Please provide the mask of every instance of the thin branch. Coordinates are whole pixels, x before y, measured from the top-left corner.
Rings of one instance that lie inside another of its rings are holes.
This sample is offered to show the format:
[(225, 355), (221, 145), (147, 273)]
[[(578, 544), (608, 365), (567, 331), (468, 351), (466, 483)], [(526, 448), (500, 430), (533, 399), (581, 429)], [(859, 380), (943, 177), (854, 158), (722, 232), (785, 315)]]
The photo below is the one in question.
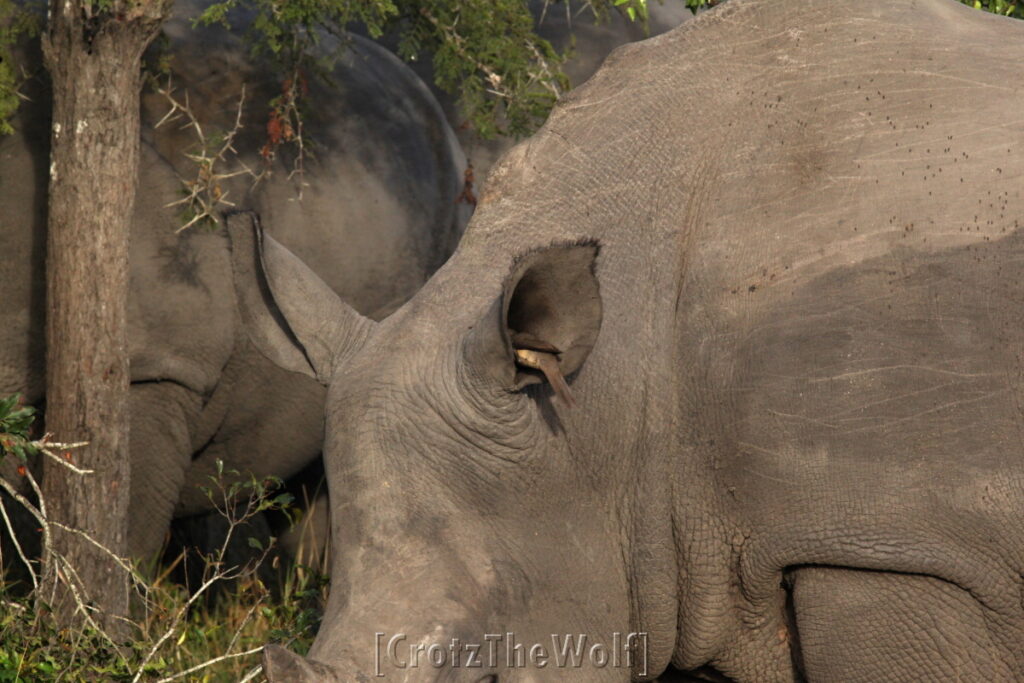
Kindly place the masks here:
[[(56, 525), (67, 528), (49, 520), (44, 497), (41, 489), (30, 470), (26, 469), (25, 475), (38, 500), (38, 507), (33, 505), (22, 496), (13, 491), (7, 482), (0, 478), (0, 484), (9, 489), (9, 493), (14, 493), (16, 499), (40, 522), (43, 539), (43, 564), (47, 572), (53, 571), (58, 581), (53, 582), (49, 602), (53, 603), (58, 582), (63, 582), (71, 594), (76, 606), (76, 613), (80, 613), (89, 625), (111, 645), (115, 651), (124, 656), (121, 647), (95, 621), (89, 612), (93, 610), (81, 594), (85, 592), (84, 584), (74, 568), (65, 557), (54, 549), (51, 526)], [(58, 458), (58, 462), (65, 462)]]
[[(167, 683), (184, 677), (208, 667), (214, 664), (231, 659), (248, 656), (259, 653), (263, 649), (263, 645), (243, 652), (225, 654), (208, 660), (179, 673), (158, 680), (157, 683)], [(247, 676), (243, 681), (247, 681), (252, 679)]]
[(261, 606), (260, 602), (256, 602), (247, 612), (241, 623), (236, 629), (226, 649), (227, 652), (231, 652), (235, 647), (245, 628), (251, 620), (257, 608)]
[(61, 579), (75, 600), (76, 606), (76, 613), (80, 613), (88, 625), (108, 643), (120, 657), (124, 658), (128, 655), (122, 648), (92, 617), (91, 612), (98, 612), (98, 609), (89, 605), (87, 600), (81, 595), (85, 591), (83, 582), (77, 571), (65, 557), (50, 548), (50, 561), (55, 561), (66, 571), (62, 573), (59, 566), (56, 570), (58, 579)]
[(80, 536), (86, 540), (92, 545), (107, 555), (122, 569), (132, 575), (135, 575), (135, 569), (129, 563), (127, 559), (119, 556), (94, 539), (87, 533), (79, 529), (69, 527), (59, 522), (54, 521), (50, 521), (51, 526), (56, 527), (66, 532)]
[[(39, 586), (36, 574), (21, 545), (18, 539), (12, 524), (8, 516), (5, 503), (0, 498), (0, 509), (5, 525), (15, 547), (17, 554), (28, 571), (33, 585), (33, 590), (37, 591)], [(4, 490), (8, 490), (10, 485), (4, 480), (0, 478), (0, 482), (6, 485)]]
[[(217, 568), (213, 575), (207, 578), (197, 590), (173, 616), (171, 624), (147, 652), (132, 679), (132, 683), (137, 683), (144, 672), (146, 666), (175, 631), (191, 607), (216, 583), (223, 580), (231, 580), (246, 574), (245, 568), (233, 567), (226, 569), (220, 569), (231, 538), (240, 522), (229, 518), (229, 527), (223, 544), (216, 560), (208, 562), (208, 566), (213, 566)], [(261, 557), (257, 565), (265, 559), (269, 548)], [(242, 520), (248, 519), (249, 516), (243, 516)], [(223, 658), (229, 658), (226, 654)]]
[(51, 449), (66, 451), (86, 446), (89, 442), (77, 442), (69, 443), (51, 442), (48, 440), (51, 435), (47, 433), (41, 439), (30, 442), (30, 445), (38, 449), (41, 453), (50, 458), (59, 464), (79, 475), (93, 474), (95, 470), (79, 468), (72, 464), (67, 457), (63, 458), (54, 453)]
[[(222, 186), (225, 180), (241, 175), (254, 177), (254, 185), (261, 178), (237, 159), (237, 151), (233, 145), (235, 138), (242, 128), (242, 118), (246, 96), (245, 85), (242, 86), (233, 126), (217, 146), (204, 132), (202, 126), (191, 107), (187, 91), (182, 102), (175, 98), (172, 80), (169, 75), (166, 87), (155, 86), (156, 91), (168, 101), (171, 107), (154, 127), (158, 128), (167, 123), (184, 117), (187, 121), (180, 127), (193, 129), (198, 142), (199, 152), (184, 155), (197, 165), (197, 172), (194, 180), (180, 179), (187, 191), (185, 198), (168, 203), (167, 207), (185, 205), (193, 215), (187, 222), (175, 231), (180, 232), (206, 219), (219, 224), (218, 208), (236, 206), (226, 198), (228, 193)], [(241, 169), (225, 173), (218, 172), (218, 164), (226, 163), (229, 153)]]
[(240, 679), (239, 683), (247, 683), (263, 672), (262, 665), (258, 665), (252, 669), (241, 679)]
[[(30, 501), (11, 486), (4, 478), (0, 477), (0, 487), (19, 503), (29, 511), (40, 524), (47, 522), (38, 509)], [(26, 475), (29, 473), (26, 470)]]
[(283, 83), (283, 95), (271, 112), (267, 127), (269, 139), (259, 151), (265, 162), (264, 170), (257, 179), (257, 182), (270, 173), (271, 164), (276, 156), (278, 148), (284, 143), (293, 143), (297, 152), (287, 179), (291, 181), (297, 177), (298, 196), (293, 199), (301, 201), (306, 184), (304, 180), (307, 143), (304, 137), (304, 120), (299, 103), (305, 87), (302, 67), (297, 63), (292, 69), (290, 78)]

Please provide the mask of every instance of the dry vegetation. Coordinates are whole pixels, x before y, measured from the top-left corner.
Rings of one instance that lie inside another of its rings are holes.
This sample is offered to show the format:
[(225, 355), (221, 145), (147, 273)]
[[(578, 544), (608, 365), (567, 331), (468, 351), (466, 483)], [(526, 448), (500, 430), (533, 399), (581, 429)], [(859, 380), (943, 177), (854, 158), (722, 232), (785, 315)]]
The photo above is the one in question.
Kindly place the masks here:
[[(51, 458), (72, 469), (77, 476), (91, 476), (91, 472), (75, 467), (72, 453), (76, 444), (60, 444), (28, 437), (33, 411), (11, 399), (0, 401), (0, 457), (20, 459), (17, 472), (29, 485), (25, 496), (7, 480), (0, 479), (0, 523), (7, 538), (0, 555), (0, 681), (260, 681), (259, 650), (265, 642), (282, 642), (300, 653), (308, 649), (317, 628), (326, 588), (322, 571), (299, 566), (285, 567), (275, 562), (272, 545), (267, 547), (257, 538), (244, 538), (248, 523), (255, 515), (271, 510), (291, 510), (291, 496), (277, 493), (278, 481), (239, 480), (237, 473), (221, 470), (206, 492), (227, 521), (228, 531), (220, 547), (204, 558), (201, 584), (191, 592), (169, 579), (178, 564), (199, 559), (182, 554), (167, 566), (141, 567), (123, 558), (117, 558), (134, 590), (134, 607), (131, 621), (132, 641), (120, 642), (101, 629), (102, 618), (73, 567), (56, 554), (49, 542), (52, 525), (31, 466), (33, 458)], [(49, 617), (45, 595), (40, 595), (41, 572), (56, 571), (77, 601), (78, 628), (57, 631)], [(245, 564), (233, 565), (226, 561), (230, 545), (242, 538), (255, 551)], [(272, 562), (278, 565), (279, 584), (270, 588), (260, 579), (260, 569)], [(206, 599), (219, 586), (230, 586), (214, 600)], [(18, 528), (18, 518), (31, 518), (28, 530)], [(39, 545), (38, 554), (28, 546)]]

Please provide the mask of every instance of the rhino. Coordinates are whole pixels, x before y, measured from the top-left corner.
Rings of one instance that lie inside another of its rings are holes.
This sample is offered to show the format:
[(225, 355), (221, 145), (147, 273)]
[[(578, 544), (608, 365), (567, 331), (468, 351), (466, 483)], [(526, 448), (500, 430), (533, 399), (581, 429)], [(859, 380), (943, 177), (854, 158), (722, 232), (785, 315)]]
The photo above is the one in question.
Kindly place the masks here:
[[(265, 278), (279, 319), (254, 302), (244, 307), (258, 346), (279, 364), (327, 384), (325, 461), (332, 501), (332, 586), (322, 625), (307, 658), (272, 644), (263, 650), (270, 681), (608, 681), (649, 680), (671, 667), (741, 681), (1018, 680), (1024, 677), (1024, 456), (1021, 451), (1024, 386), (1024, 131), (1015, 113), (1024, 110), (1024, 24), (943, 0), (731, 0), (660, 37), (617, 49), (592, 79), (563, 99), (540, 133), (512, 149), (499, 163), (454, 255), (410, 301), (380, 323), (361, 316), (245, 214), (230, 221), (236, 283)], [(575, 667), (551, 643), (570, 634), (590, 648)], [(620, 656), (590, 657), (597, 645)]]
[[(322, 444), (324, 387), (306, 376), (276, 368), (247, 339), (233, 286), (229, 243), (223, 231), (195, 225), (180, 233), (182, 181), (196, 175), (183, 152), (195, 151), (195, 136), (178, 124), (153, 128), (170, 107), (166, 99), (149, 90), (143, 98), (144, 129), (136, 210), (132, 228), (129, 300), (131, 489), (128, 549), (136, 557), (151, 557), (162, 545), (172, 516), (196, 515), (213, 507), (202, 486), (209, 488), (218, 466), (258, 477), (290, 477), (318, 457)], [(367, 40), (353, 36), (332, 70), (333, 87), (310, 85), (315, 108), (305, 119), (309, 151), (301, 186), (282, 159), (258, 185), (240, 176), (224, 181), (225, 199), (274, 217), (274, 234), (302, 257), (340, 295), (369, 317), (381, 318), (410, 296), (453, 251), (469, 208), (455, 201), (462, 190), (465, 159), (441, 109), (422, 81), (391, 53)], [(49, 131), (47, 86), (37, 81), (27, 84), (32, 98), (17, 115), (17, 134), (0, 140), (0, 183), (6, 203), (0, 215), (0, 279), (5, 293), (0, 317), (0, 396), (20, 391), (33, 404), (44, 399), (45, 214)], [(237, 42), (217, 32), (184, 34), (170, 42), (175, 97), (188, 100), (208, 133), (231, 129), (242, 85), (247, 83), (249, 103), (236, 143), (242, 159), (227, 158), (226, 172), (242, 164), (263, 171), (258, 144), (266, 136), (266, 103), (280, 91), (280, 83)]]

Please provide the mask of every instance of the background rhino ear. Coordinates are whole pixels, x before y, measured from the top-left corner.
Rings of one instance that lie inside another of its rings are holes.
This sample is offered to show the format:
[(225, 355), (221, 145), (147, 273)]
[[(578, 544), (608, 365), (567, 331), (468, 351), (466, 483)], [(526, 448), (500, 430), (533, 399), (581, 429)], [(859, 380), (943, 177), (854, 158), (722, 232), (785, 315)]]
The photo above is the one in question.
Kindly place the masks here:
[(263, 232), (256, 213), (240, 212), (228, 216), (226, 222), (231, 245), (233, 276), (243, 324), (250, 339), (261, 352), (282, 368), (306, 374), (326, 384), (348, 356), (360, 347), (368, 335), (373, 323), (343, 302), (314, 272), (294, 255)]
[(564, 404), (572, 406), (574, 401), (565, 379), (581, 367), (595, 344), (601, 324), (602, 306), (595, 269), (595, 263), (599, 248), (595, 242), (560, 244), (529, 252), (517, 260), (505, 281), (501, 298), (491, 308), (484, 323), (475, 327), (469, 341), (468, 358), (487, 375), (513, 390), (535, 383), (548, 382)]

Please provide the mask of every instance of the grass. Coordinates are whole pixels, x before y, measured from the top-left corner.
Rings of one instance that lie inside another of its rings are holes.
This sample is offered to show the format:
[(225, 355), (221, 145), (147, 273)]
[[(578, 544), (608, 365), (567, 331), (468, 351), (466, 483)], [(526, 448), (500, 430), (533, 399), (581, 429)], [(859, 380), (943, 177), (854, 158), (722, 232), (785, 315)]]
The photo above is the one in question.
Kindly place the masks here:
[(0, 585), (0, 682), (71, 681), (170, 681), (175, 680), (213, 682), (259, 681), (259, 649), (269, 641), (283, 642), (299, 653), (307, 652), (318, 625), (325, 583), (317, 573), (301, 568), (289, 569), (277, 597), (255, 577), (239, 578), (233, 591), (220, 595), (214, 605), (193, 601), (183, 587), (160, 577), (149, 584), (145, 615), (140, 621), (136, 639), (122, 648), (114, 648), (103, 635), (87, 627), (70, 632), (54, 630), (46, 615), (36, 611), (31, 594), (14, 595), (17, 585)]
[[(261, 565), (274, 561), (270, 552), (262, 551), (243, 567), (227, 567), (208, 556), (201, 589), (190, 595), (186, 588), (170, 579), (176, 564), (186, 561), (184, 553), (146, 581), (144, 572), (136, 572), (135, 636), (131, 642), (117, 646), (95, 628), (83, 626), (72, 631), (55, 630), (47, 614), (37, 608), (30, 584), (23, 580), (0, 575), (0, 682), (71, 681), (175, 681), (230, 682), (264, 680), (259, 670), (260, 648), (268, 642), (282, 642), (295, 652), (306, 653), (315, 635), (326, 596), (327, 581), (320, 571), (301, 566), (278, 568), (278, 585), (269, 587), (259, 577)], [(206, 601), (203, 596), (223, 581), (231, 586), (219, 592), (216, 600)], [(236, 522), (245, 515), (235, 515)]]
[[(269, 511), (284, 511), (294, 523), (298, 515), (290, 495), (277, 492), (281, 480), (244, 478), (234, 471), (225, 471), (221, 462), (206, 494), (227, 523), (221, 546), (204, 556), (184, 552), (167, 566), (142, 569), (108, 552), (125, 569), (133, 591), (129, 641), (116, 640), (101, 629), (102, 615), (88, 600), (86, 587), (77, 580), (78, 570), (46, 543), (59, 523), (47, 517), (41, 501), (42, 492), (33, 475), (30, 458), (48, 457), (82, 477), (90, 474), (52, 452), (76, 446), (32, 439), (30, 432), (34, 411), (15, 397), (0, 400), (0, 457), (17, 458), (19, 475), (28, 481), (35, 498), (21, 494), (6, 480), (0, 478), (0, 535), (7, 532), (0, 550), (0, 683), (66, 681), (210, 681), (261, 681), (260, 650), (267, 642), (279, 642), (304, 655), (315, 636), (326, 595), (327, 583), (322, 570), (282, 563), (273, 546), (249, 535), (250, 523), (256, 516)], [(60, 630), (36, 592), (44, 572), (55, 568), (74, 594), (79, 615), (74, 628)], [(189, 590), (170, 579), (182, 563), (200, 561), (199, 583)], [(230, 564), (228, 557), (237, 557), (240, 540), (252, 551), (236, 564)], [(33, 520), (25, 526), (12, 522), (17, 511)], [(34, 540), (31, 533), (12, 533), (15, 528), (38, 526)], [(262, 581), (269, 576), (275, 577), (273, 590)], [(33, 553), (32, 542), (44, 545)], [(38, 558), (50, 558), (46, 567)]]

